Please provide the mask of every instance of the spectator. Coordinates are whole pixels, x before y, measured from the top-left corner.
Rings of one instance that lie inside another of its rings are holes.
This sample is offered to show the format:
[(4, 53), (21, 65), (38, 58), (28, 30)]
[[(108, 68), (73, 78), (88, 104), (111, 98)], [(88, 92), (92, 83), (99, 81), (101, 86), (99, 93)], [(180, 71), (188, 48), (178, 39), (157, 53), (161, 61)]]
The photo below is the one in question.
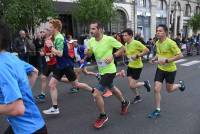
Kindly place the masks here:
[(19, 35), (20, 36), (16, 38), (13, 45), (14, 48), (14, 52), (18, 53), (18, 55), (20, 59), (26, 62), (28, 62), (28, 56), (27, 51), (28, 43), (28, 39), (26, 38), (26, 34), (24, 30), (20, 30)]
[(40, 52), (44, 45), (44, 31), (40, 30), (42, 31), (37, 32), (34, 40), (33, 41), (34, 45), (35, 43), (36, 52), (37, 62), (37, 66), (36, 66), (39, 70), (41, 73), (45, 62), (44, 56), (42, 56), (41, 57)]
[(177, 33), (177, 36), (174, 41), (175, 41), (177, 45), (181, 50), (182, 43), (181, 36), (180, 32), (178, 35)]

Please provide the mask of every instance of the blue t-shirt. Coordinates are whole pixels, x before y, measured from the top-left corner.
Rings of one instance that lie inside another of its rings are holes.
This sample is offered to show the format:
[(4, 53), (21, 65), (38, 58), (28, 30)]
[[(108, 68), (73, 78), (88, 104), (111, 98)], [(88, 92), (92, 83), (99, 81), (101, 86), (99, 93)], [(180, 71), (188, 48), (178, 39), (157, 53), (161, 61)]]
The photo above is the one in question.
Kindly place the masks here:
[(85, 48), (84, 45), (79, 45), (77, 51), (80, 56), (81, 59), (84, 59), (85, 54), (84, 53)]
[(69, 50), (68, 49), (66, 38), (64, 38), (62, 34), (59, 33), (55, 36), (54, 41), (55, 48), (63, 53), (62, 57), (56, 56), (57, 62), (56, 67), (59, 69), (63, 69), (67, 67), (72, 67), (74, 66), (73, 61), (74, 60), (70, 58), (68, 54)]
[(25, 107), (25, 111), (23, 115), (21, 116), (8, 116), (7, 118), (9, 123), (12, 127), (15, 134), (28, 134), (33, 133), (41, 128), (45, 125), (45, 123), (34, 101), (31, 89), (27, 75), (29, 73), (33, 70), (33, 66), (29, 64), (22, 61), (17, 57), (8, 52), (1, 52), (0, 55), (0, 61), (1, 59), (0, 66), (0, 105), (3, 104), (8, 104), (14, 102), (19, 99), (22, 99), (23, 102)]

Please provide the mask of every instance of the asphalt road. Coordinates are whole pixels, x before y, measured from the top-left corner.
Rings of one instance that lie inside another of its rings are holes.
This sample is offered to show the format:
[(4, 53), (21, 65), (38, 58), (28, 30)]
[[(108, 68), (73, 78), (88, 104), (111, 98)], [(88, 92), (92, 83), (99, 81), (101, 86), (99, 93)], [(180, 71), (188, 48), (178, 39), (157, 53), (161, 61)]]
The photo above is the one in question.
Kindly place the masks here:
[[(45, 120), (47, 124), (49, 134), (200, 134), (200, 109), (199, 102), (200, 90), (199, 86), (200, 82), (200, 58), (196, 56), (191, 57), (186, 57), (182, 60), (177, 63), (178, 67), (176, 82), (180, 79), (185, 81), (187, 88), (185, 92), (176, 91), (176, 92), (169, 94), (166, 91), (164, 86), (162, 93), (161, 112), (161, 117), (157, 119), (148, 119), (146, 115), (154, 109), (154, 96), (153, 92), (147, 93), (145, 88), (141, 88), (140, 92), (144, 101), (137, 104), (133, 104), (130, 106), (128, 115), (122, 116), (120, 114), (120, 102), (113, 96), (105, 99), (105, 105), (109, 118), (108, 123), (102, 128), (98, 130), (93, 128), (93, 124), (98, 115), (98, 111), (92, 98), (91, 94), (87, 92), (81, 91), (77, 94), (70, 94), (68, 89), (72, 86), (61, 83), (59, 85), (59, 101), (60, 114), (56, 116), (49, 116), (43, 115)], [(122, 91), (127, 99), (131, 100), (133, 99), (133, 95), (132, 91), (128, 88), (127, 78), (115, 78), (115, 85), (119, 87)], [(141, 75), (141, 80), (149, 79), (153, 87), (153, 83), (154, 75), (156, 70), (156, 66), (145, 63), (143, 71)], [(80, 82), (85, 82), (93, 86), (97, 85), (97, 81), (94, 77), (82, 75)], [(46, 103), (42, 103), (38, 104), (40, 110), (48, 109), (51, 105), (50, 97), (48, 93), (48, 97)], [(0, 134), (7, 128), (7, 123), (4, 117), (0, 116)], [(33, 89), (33, 94), (36, 95), (39, 93), (40, 85), (39, 79)], [(96, 68), (91, 70), (96, 71)]]

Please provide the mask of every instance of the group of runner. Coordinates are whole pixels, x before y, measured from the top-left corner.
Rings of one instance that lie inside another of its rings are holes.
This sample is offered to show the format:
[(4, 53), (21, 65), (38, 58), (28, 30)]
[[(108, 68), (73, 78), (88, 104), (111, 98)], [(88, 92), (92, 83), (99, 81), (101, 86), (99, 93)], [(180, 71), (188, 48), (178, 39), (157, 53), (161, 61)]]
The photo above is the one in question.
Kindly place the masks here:
[[(86, 59), (94, 54), (98, 69), (98, 73), (100, 77), (98, 87), (93, 87), (85, 83), (79, 82), (77, 74), (74, 70), (74, 63), (69, 57), (68, 52), (68, 48), (61, 33), (62, 25), (61, 21), (57, 19), (49, 20), (48, 24), (45, 28), (45, 42), (44, 47), (40, 53), (43, 57), (44, 55), (47, 64), (44, 68), (41, 77), (41, 85), (42, 93), (35, 99), (45, 98), (45, 91), (47, 87), (47, 79), (50, 73), (54, 73), (50, 79), (49, 84), (52, 106), (48, 109), (43, 111), (44, 114), (60, 114), (58, 103), (58, 93), (57, 86), (59, 81), (69, 83), (74, 87), (86, 91), (91, 94), (94, 98), (100, 114), (94, 124), (94, 128), (101, 128), (109, 119), (104, 107), (104, 100), (101, 94), (110, 91), (118, 99), (121, 104), (120, 114), (124, 115), (128, 113), (128, 109), (130, 105), (130, 101), (126, 99), (121, 91), (113, 82), (114, 78), (119, 75), (124, 77), (124, 71), (117, 73), (117, 69), (114, 63), (114, 59), (118, 57), (127, 57), (128, 61), (127, 74), (129, 86), (133, 92), (135, 97), (132, 103), (137, 103), (143, 100), (137, 89), (143, 86), (146, 88), (147, 92), (151, 92), (151, 85), (149, 80), (139, 81), (140, 76), (143, 67), (142, 58), (145, 55), (149, 52), (148, 48), (140, 42), (133, 39), (133, 32), (130, 28), (123, 31), (123, 38), (125, 42), (125, 46), (112, 37), (103, 34), (103, 25), (97, 21), (91, 22), (90, 29), (91, 39), (88, 41), (87, 48), (82, 50), (79, 61), (80, 69), (88, 74), (96, 76), (96, 73), (85, 71), (86, 63)], [(36, 79), (37, 70), (33, 66), (21, 61), (13, 56), (5, 50), (8, 45), (9, 38), (4, 36), (10, 34), (5, 24), (1, 22), (0, 25), (4, 30), (0, 30), (0, 57), (3, 61), (0, 65), (1, 70), (0, 75), (0, 115), (3, 114), (8, 116), (10, 127), (6, 130), (5, 134), (8, 134), (14, 131), (14, 133), (32, 133), (43, 134), (47, 133), (45, 124), (33, 99), (28, 81), (33, 85)], [(168, 92), (172, 92), (178, 89), (181, 91), (185, 90), (184, 80), (180, 80), (178, 84), (174, 84), (177, 69), (176, 66), (175, 61), (183, 57), (182, 53), (174, 41), (167, 37), (168, 33), (168, 28), (164, 25), (158, 25), (156, 29), (156, 34), (158, 41), (156, 42), (157, 52), (156, 56), (150, 60), (150, 63), (157, 64), (157, 70), (155, 76), (155, 85), (154, 89), (156, 108), (147, 116), (150, 118), (156, 118), (160, 116), (161, 110), (160, 104), (161, 98), (161, 89), (164, 79), (166, 82), (166, 88)], [(14, 107), (19, 110), (20, 106), (21, 111), (14, 111)], [(113, 53), (114, 48), (118, 50)], [(26, 125), (30, 127), (22, 127)], [(30, 77), (26, 77), (27, 74)], [(40, 123), (34, 123), (40, 121)]]

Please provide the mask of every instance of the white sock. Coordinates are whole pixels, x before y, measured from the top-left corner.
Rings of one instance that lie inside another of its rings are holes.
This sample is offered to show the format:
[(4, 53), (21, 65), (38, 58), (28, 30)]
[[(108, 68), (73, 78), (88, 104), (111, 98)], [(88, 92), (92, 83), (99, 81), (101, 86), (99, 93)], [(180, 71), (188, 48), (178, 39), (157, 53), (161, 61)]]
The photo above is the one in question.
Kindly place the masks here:
[(156, 108), (156, 110), (160, 111), (161, 109), (160, 108)]

